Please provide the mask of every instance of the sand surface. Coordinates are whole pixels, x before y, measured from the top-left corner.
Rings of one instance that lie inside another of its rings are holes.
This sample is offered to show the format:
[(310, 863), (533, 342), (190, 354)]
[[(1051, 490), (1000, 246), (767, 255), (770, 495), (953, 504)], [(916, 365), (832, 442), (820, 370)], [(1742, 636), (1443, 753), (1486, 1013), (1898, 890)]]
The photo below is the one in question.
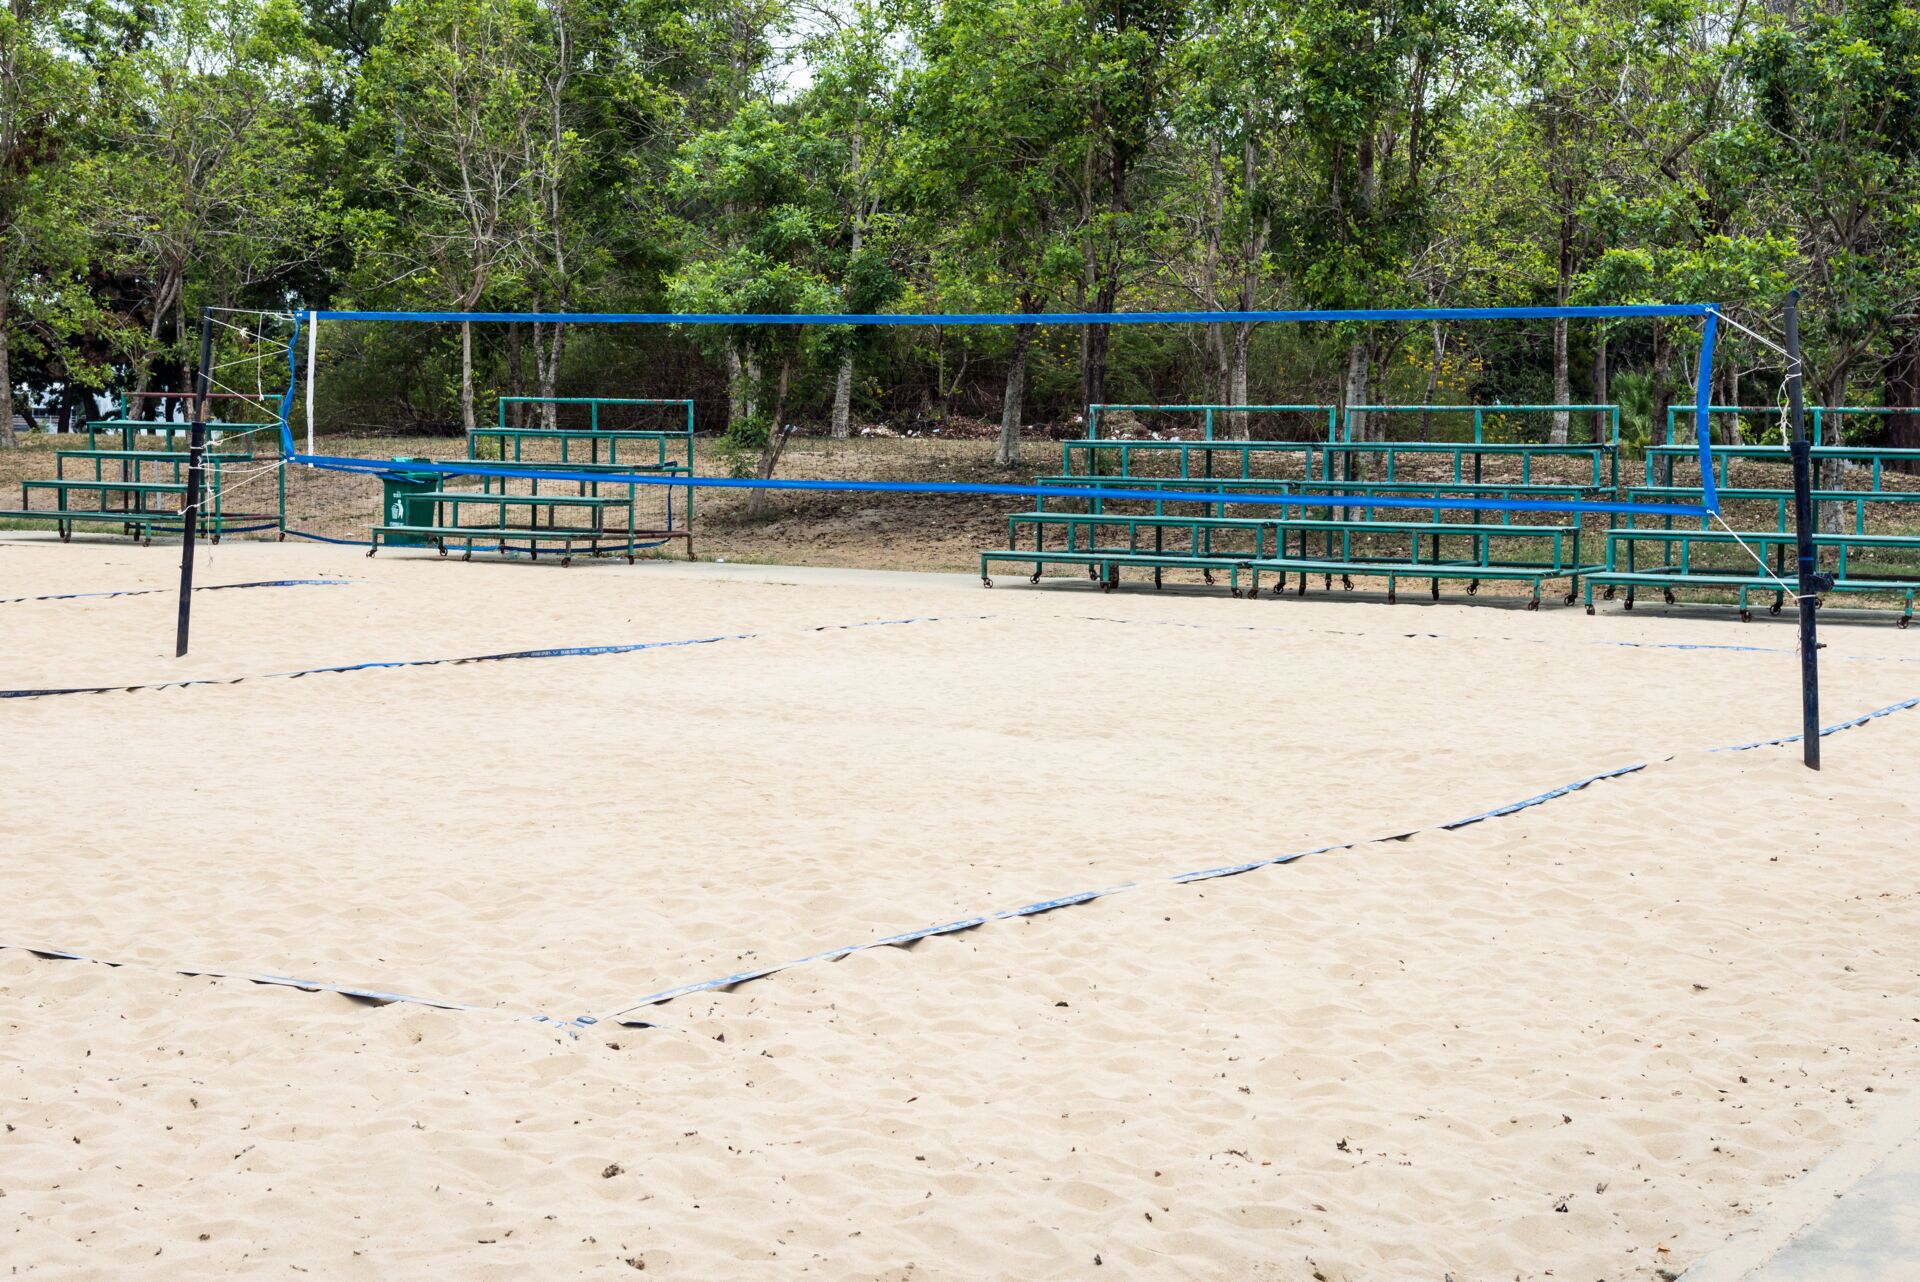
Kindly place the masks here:
[[(126, 962), (117, 969), (0, 949), (0, 1260), (24, 1276), (572, 1277), (1085, 1278), (1656, 1278), (1704, 1252), (1908, 1082), (1919, 1063), (1918, 709), (1829, 737), (1824, 774), (1801, 771), (1796, 747), (1705, 752), (1798, 729), (1792, 628), (1712, 613), (1381, 604), (1358, 594), (1262, 601), (910, 576), (827, 576), (682, 565), (461, 564), (313, 546), (225, 544), (200, 563), (201, 584), (329, 577), (349, 584), (197, 593), (193, 654), (172, 659), (173, 594), (0, 605), (0, 688), (246, 679), (237, 683), (1, 702), (14, 778), (0, 817), (0, 941)], [(528, 1016), (607, 1016), (656, 991), (975, 914), (1128, 882), (1130, 893), (648, 1007), (657, 1028), (557, 1033)], [(0, 598), (169, 586), (174, 551), (21, 536), (0, 541)], [(1827, 627), (1823, 693), (1828, 723), (1920, 695), (1920, 639), (1884, 624)], [(178, 975), (178, 966), (297, 976), (473, 1004), (460, 1013)], [(273, 677), (304, 668), (679, 640), (640, 652)], [(1425, 829), (1221, 881), (1170, 885), (1172, 874)], [(1646, 768), (1531, 809), (1450, 832), (1435, 826), (1642, 762)]]

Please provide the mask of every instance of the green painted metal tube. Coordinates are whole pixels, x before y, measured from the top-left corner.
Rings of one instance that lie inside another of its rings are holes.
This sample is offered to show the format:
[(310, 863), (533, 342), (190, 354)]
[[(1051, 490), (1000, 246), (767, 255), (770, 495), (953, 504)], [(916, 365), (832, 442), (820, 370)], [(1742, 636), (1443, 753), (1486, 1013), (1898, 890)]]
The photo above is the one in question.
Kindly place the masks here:
[(1338, 407), (1324, 404), (1252, 404), (1196, 403), (1141, 404), (1099, 403), (1088, 406), (1088, 440), (1099, 440), (1099, 416), (1104, 411), (1135, 412), (1200, 413), (1204, 415), (1203, 428), (1209, 441), (1213, 438), (1212, 426), (1216, 412), (1285, 412), (1326, 414), (1328, 418), (1328, 440), (1332, 441)]
[(1474, 443), (1484, 441), (1484, 416), (1488, 413), (1529, 412), (1608, 412), (1612, 423), (1612, 440), (1603, 444), (1617, 445), (1619, 440), (1619, 406), (1615, 403), (1515, 404), (1496, 404), (1483, 405), (1397, 404), (1361, 404), (1347, 407), (1341, 433), (1343, 441), (1352, 442), (1353, 419), (1356, 414), (1389, 413), (1469, 413), (1473, 415)]

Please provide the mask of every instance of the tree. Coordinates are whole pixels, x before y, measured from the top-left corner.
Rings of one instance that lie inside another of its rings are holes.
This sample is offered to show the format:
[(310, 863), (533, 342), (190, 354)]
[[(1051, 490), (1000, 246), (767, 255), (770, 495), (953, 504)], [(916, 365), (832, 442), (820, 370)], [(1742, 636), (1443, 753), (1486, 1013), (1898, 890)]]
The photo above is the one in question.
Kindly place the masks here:
[[(539, 13), (530, 0), (401, 0), (388, 15), (383, 39), (369, 57), (363, 88), (365, 109), (356, 123), (371, 185), (386, 197), (385, 207), (357, 211), (355, 231), (363, 279), (398, 287), (404, 295), (434, 297), (461, 311), (474, 311), (500, 275), (515, 267), (539, 220), (538, 172), (529, 162), (547, 138), (541, 79), (548, 68)], [(462, 324), (459, 401), (464, 428), (476, 426), (472, 327)], [(565, 157), (553, 156), (554, 173), (565, 166)]]
[(202, 304), (235, 305), (251, 289), (319, 256), (332, 227), (337, 196), (317, 184), (317, 155), (329, 146), (328, 130), (308, 113), (323, 74), (322, 55), (304, 31), (301, 12), (288, 0), (170, 0), (140, 45), (102, 61), (102, 138), (93, 179), (103, 196), (102, 229), (109, 268), (140, 284), (133, 322), (144, 326), (145, 340), (135, 355), (135, 392), (146, 392), (159, 359), (184, 369), (192, 348), (189, 294), (198, 289)]
[[(1079, 289), (1082, 309), (1097, 313), (1114, 312), (1127, 277), (1145, 267), (1142, 250), (1151, 236), (1153, 207), (1141, 197), (1142, 177), (1165, 129), (1166, 95), (1173, 49), (1185, 29), (1189, 6), (1182, 0), (1084, 0), (1074, 76), (1061, 88), (1081, 101), (1086, 135), (1080, 186), (1082, 273)], [(1081, 403), (1088, 405), (1104, 401), (1112, 326), (1095, 322), (1081, 328)]]
[(1882, 346), (1895, 317), (1920, 309), (1920, 21), (1911, 5), (1889, 0), (1806, 8), (1765, 21), (1738, 50), (1738, 67), (1755, 106), (1751, 115), (1730, 123), (1723, 146), (1727, 161), (1754, 184), (1749, 197), (1757, 214), (1770, 214), (1791, 227), (1805, 265), (1802, 279), (1812, 357), (1808, 381), (1820, 402), (1833, 406), (1845, 401), (1849, 378), (1860, 361)]
[[(896, 292), (898, 283), (887, 257), (887, 246), (873, 242), (889, 192), (894, 182), (893, 112), (902, 68), (896, 46), (898, 29), (875, 0), (855, 0), (845, 18), (823, 13), (821, 30), (806, 43), (806, 57), (814, 78), (801, 104), (813, 132), (838, 134), (844, 141), (844, 162), (831, 183), (839, 213), (835, 237), (842, 247), (842, 260), (837, 275), (843, 311), (862, 313), (878, 311)], [(852, 333), (841, 342), (832, 402), (830, 432), (835, 439), (848, 437), (856, 351)]]
[[(1528, 102), (1517, 141), (1536, 159), (1553, 267), (1553, 302), (1566, 307), (1593, 244), (1583, 218), (1585, 204), (1605, 172), (1612, 150), (1619, 145), (1609, 96), (1619, 79), (1628, 46), (1612, 14), (1600, 4), (1572, 5), (1541, 14), (1528, 30), (1525, 49)], [(1552, 401), (1564, 405), (1573, 399), (1567, 318), (1553, 320)], [(1570, 414), (1563, 410), (1553, 414), (1550, 442), (1564, 445), (1569, 440)]]
[(83, 191), (73, 183), (68, 141), (81, 125), (92, 91), (86, 67), (60, 53), (56, 44), (64, 7), (53, 0), (12, 0), (0, 13), (0, 447), (15, 447), (14, 335), (35, 320), (59, 333), (55, 318), (74, 303), (74, 277), (86, 251), (83, 219), (75, 205)]
[[(1040, 314), (1081, 271), (1084, 260), (1078, 234), (1086, 140), (1079, 111), (1059, 87), (1076, 66), (1082, 29), (1078, 7), (1060, 0), (952, 0), (922, 19), (922, 64), (908, 80), (910, 135), (902, 141), (902, 170), (908, 179), (922, 240), (942, 243), (951, 273), (938, 290), (1027, 315)], [(1016, 324), (1009, 354), (996, 459), (1004, 467), (1016, 462), (1025, 403), (1028, 358), (1034, 326)]]
[[(1268, 0), (1218, 0), (1200, 9), (1196, 31), (1178, 50), (1179, 72), (1172, 110), (1174, 135), (1184, 142), (1182, 171), (1169, 192), (1198, 193), (1173, 202), (1173, 222), (1184, 234), (1164, 240), (1166, 269), (1205, 310), (1254, 311), (1274, 273), (1269, 239), (1277, 176), (1286, 161), (1279, 145), (1292, 62), (1284, 47), (1276, 49), (1271, 34), (1280, 17)], [(1248, 357), (1255, 324), (1238, 321), (1207, 325), (1206, 342), (1212, 360), (1216, 402), (1246, 404), (1248, 397)], [(1228, 415), (1228, 433), (1241, 438), (1248, 432), (1245, 414)]]
[[(755, 103), (744, 108), (727, 126), (702, 134), (687, 145), (675, 166), (674, 185), (687, 210), (681, 226), (685, 265), (669, 280), (668, 297), (674, 311), (775, 314), (833, 312), (839, 296), (826, 272), (834, 214), (819, 179), (842, 170), (844, 141), (811, 128), (812, 119), (784, 120), (769, 106)], [(732, 325), (701, 333), (729, 353), (738, 371), (737, 412), (728, 425), (727, 444), (743, 454), (758, 451), (752, 474), (763, 479), (772, 477), (788, 435), (785, 420), (795, 375), (829, 333), (816, 326)], [(764, 491), (754, 491), (748, 509), (751, 516), (764, 510)]]
[[(1315, 307), (1353, 308), (1394, 305), (1410, 298), (1409, 262), (1417, 248), (1432, 239), (1435, 187), (1445, 130), (1471, 103), (1501, 35), (1493, 12), (1472, 0), (1308, 0), (1296, 8), (1288, 37), (1301, 69), (1288, 104), (1289, 143), (1305, 157), (1298, 188), (1288, 193), (1274, 219), (1276, 253), (1301, 297)], [(1384, 362), (1388, 339), (1371, 327), (1352, 327), (1343, 396), (1346, 405), (1366, 403), (1375, 367)], [(1369, 426), (1362, 415), (1355, 429), (1364, 440)]]

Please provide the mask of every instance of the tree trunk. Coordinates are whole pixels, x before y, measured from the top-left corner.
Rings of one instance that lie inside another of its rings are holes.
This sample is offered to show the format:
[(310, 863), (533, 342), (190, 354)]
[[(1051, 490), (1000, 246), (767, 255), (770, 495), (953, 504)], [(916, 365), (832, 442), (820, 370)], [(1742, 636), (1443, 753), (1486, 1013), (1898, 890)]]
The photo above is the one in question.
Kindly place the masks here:
[[(1208, 311), (1220, 310), (1220, 277), (1221, 245), (1225, 213), (1224, 174), (1220, 145), (1216, 137), (1209, 144), (1209, 172), (1201, 263), (1201, 305)], [(1215, 402), (1230, 404), (1238, 403), (1230, 390), (1231, 358), (1225, 323), (1211, 320), (1204, 327), (1205, 343), (1214, 360), (1216, 383), (1214, 397)], [(1229, 423), (1229, 435), (1234, 430)]]
[[(182, 283), (175, 296), (175, 345), (179, 352), (179, 368), (185, 373), (176, 384), (177, 390), (183, 393), (192, 393), (198, 385), (198, 343), (191, 345), (192, 356), (188, 355), (189, 335), (194, 332), (189, 330), (186, 310), (184, 306), (184, 273)], [(191, 420), (195, 415), (192, 407), (198, 403), (183, 398), (179, 403), (182, 408), (182, 420)], [(220, 390), (217, 380), (209, 369), (211, 390)], [(174, 402), (169, 401), (165, 418), (172, 419), (171, 407)], [(218, 417), (217, 412), (210, 417)]]
[(1033, 327), (1029, 325), (1015, 326), (1014, 342), (1009, 364), (1003, 402), (1001, 428), (995, 460), (1000, 467), (1012, 467), (1019, 454), (1021, 421), (1023, 416), (1027, 358)]
[[(1216, 404), (1229, 404), (1234, 402), (1230, 390), (1231, 362), (1225, 323), (1216, 321), (1208, 321), (1203, 328), (1204, 346), (1214, 362), (1212, 399)], [(1209, 301), (1209, 310), (1214, 309)]]
[(763, 447), (757, 474), (762, 480), (772, 476), (786, 441), (786, 435), (782, 423), (792, 367), (791, 355), (782, 358), (774, 392), (771, 423), (767, 440)]
[[(1356, 341), (1350, 345), (1343, 397), (1343, 409), (1367, 404), (1368, 388), (1368, 356), (1366, 342)], [(1368, 431), (1368, 415), (1361, 413), (1349, 417), (1349, 438), (1358, 441), (1371, 440)]]
[[(854, 365), (854, 356), (850, 341), (848, 349), (842, 354), (837, 372), (829, 435), (834, 439), (847, 439), (850, 433), (850, 410)], [(863, 247), (865, 215), (864, 203), (854, 211), (851, 229), (850, 262), (857, 262)], [(862, 135), (856, 130), (852, 142), (852, 164), (858, 168)]]
[(170, 274), (162, 281), (160, 289), (153, 299), (153, 310), (149, 326), (149, 348), (136, 363), (132, 403), (129, 408), (131, 417), (137, 419), (149, 418), (150, 403), (144, 394), (151, 389), (152, 369), (165, 318), (172, 306), (172, 292), (176, 287), (176, 275)]
[(1652, 387), (1652, 421), (1650, 429), (1656, 440), (1660, 439), (1660, 433), (1664, 432), (1671, 400), (1668, 385), (1670, 350), (1666, 337), (1664, 324), (1656, 318), (1654, 322), (1653, 341)]
[(1104, 403), (1106, 399), (1105, 386), (1111, 330), (1107, 324), (1089, 325), (1088, 346), (1089, 355), (1086, 392), (1088, 404)]
[(559, 408), (554, 399), (557, 395), (557, 380), (564, 343), (565, 324), (550, 322), (544, 344), (540, 340), (540, 326), (536, 325), (536, 343), (535, 352), (538, 394), (542, 398), (540, 406), (541, 426), (547, 430), (557, 430)]
[[(1730, 359), (1727, 364), (1727, 405), (1737, 407), (1740, 403), (1740, 370), (1737, 361)], [(1741, 418), (1737, 413), (1727, 417), (1731, 420), (1725, 430), (1724, 443), (1728, 445), (1741, 445)]]
[[(1592, 401), (1597, 404), (1609, 403), (1608, 336), (1602, 327), (1596, 332), (1592, 377)], [(1592, 416), (1592, 439), (1594, 443), (1605, 443), (1612, 426), (1611, 415), (1606, 411), (1595, 411)]]
[[(1554, 319), (1553, 335), (1554, 349), (1554, 380), (1553, 397), (1556, 404), (1565, 405), (1571, 401), (1571, 384), (1568, 360), (1568, 320), (1563, 316)], [(1552, 416), (1550, 444), (1563, 445), (1569, 441), (1570, 411), (1556, 409)], [(1567, 287), (1563, 280), (1560, 291), (1563, 306)]]
[(763, 389), (761, 379), (761, 369), (758, 357), (749, 351), (741, 353), (737, 360), (740, 373), (741, 400), (740, 405), (743, 420), (753, 420), (759, 416)]
[[(71, 380), (63, 381), (61, 395), (58, 405), (56, 431), (62, 435), (72, 431), (72, 411), (81, 394), (81, 389)], [(0, 325), (0, 332), (5, 328)]]
[[(1825, 459), (1814, 463), (1815, 489), (1866, 489), (1865, 484), (1859, 483), (1869, 472), (1868, 468), (1845, 460)], [(1825, 534), (1844, 534), (1853, 532), (1856, 504), (1849, 502), (1816, 503), (1818, 532)]]
[[(1422, 401), (1423, 405), (1432, 405), (1437, 392), (1445, 348), (1445, 330), (1439, 321), (1433, 321), (1431, 325), (1433, 353)], [(1422, 410), (1419, 422), (1419, 439), (1424, 443), (1430, 436), (1432, 415), (1430, 411)]]
[(13, 424), (15, 413), (10, 364), (10, 339), (8, 331), (10, 304), (10, 284), (0, 280), (0, 448), (17, 449), (18, 443)]
[(850, 434), (850, 406), (854, 367), (854, 354), (849, 350), (842, 354), (836, 377), (830, 433), (833, 439), (847, 439)]
[[(792, 366), (791, 354), (782, 357), (772, 402), (772, 417), (755, 474), (761, 479), (768, 479), (772, 477), (787, 439), (782, 422)], [(764, 514), (768, 501), (768, 490), (751, 490), (746, 513), (751, 518), (757, 518)]]
[(739, 348), (729, 344), (726, 350), (726, 425), (731, 432), (753, 415), (753, 392), (747, 388), (747, 365), (739, 357)]
[[(1252, 322), (1233, 322), (1228, 348), (1229, 356), (1227, 398), (1229, 404), (1242, 405), (1248, 403), (1248, 359), (1253, 327)], [(1247, 440), (1250, 434), (1249, 416), (1243, 410), (1228, 414), (1228, 434), (1232, 439)]]
[(466, 432), (471, 433), (476, 425), (474, 405), (474, 389), (472, 351), (472, 323), (463, 321), (461, 327), (461, 370), (460, 403), (463, 427)]
[[(1573, 184), (1570, 176), (1565, 182), (1562, 195), (1558, 236), (1558, 253), (1556, 291), (1556, 306), (1566, 307), (1570, 296), (1573, 268), (1576, 221), (1573, 209)], [(1568, 404), (1571, 399), (1571, 383), (1568, 362), (1568, 320), (1564, 317), (1556, 317), (1553, 328), (1554, 358), (1554, 400), (1556, 404)], [(1553, 412), (1550, 439), (1551, 444), (1564, 445), (1569, 441), (1570, 411), (1561, 410)], [(1558, 150), (1560, 115), (1556, 110), (1549, 118), (1550, 139)]]
[[(524, 396), (523, 364), (522, 359), (522, 322), (515, 321), (508, 324), (508, 375), (510, 396), (517, 398)], [(525, 420), (525, 406), (516, 399), (506, 417), (506, 425), (516, 429), (523, 427)]]
[[(1920, 449), (1920, 413), (1913, 408), (1920, 405), (1920, 325), (1909, 319), (1893, 336), (1893, 356), (1888, 367), (1884, 395), (1886, 405), (1904, 410), (1887, 415), (1886, 445), (1891, 448)], [(1917, 470), (1913, 463), (1903, 461), (1898, 465), (1904, 470)]]

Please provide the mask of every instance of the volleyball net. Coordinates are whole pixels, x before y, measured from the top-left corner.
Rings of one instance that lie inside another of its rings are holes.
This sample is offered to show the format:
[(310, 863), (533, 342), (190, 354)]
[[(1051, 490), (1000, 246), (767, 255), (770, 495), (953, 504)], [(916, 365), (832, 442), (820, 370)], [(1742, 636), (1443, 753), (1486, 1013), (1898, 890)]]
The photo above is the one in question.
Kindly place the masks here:
[[(1455, 467), (1453, 476), (1404, 464), (1391, 497), (1394, 506), (1439, 512), (1592, 513), (1707, 518), (1719, 510), (1708, 430), (1714, 355), (1720, 315), (1718, 304), (1643, 304), (1611, 306), (1077, 313), (752, 314), (462, 312), (313, 310), (289, 315), (284, 324), (286, 385), (276, 405), (283, 459), (296, 468), (338, 476), (384, 477), (402, 472), (488, 486), (522, 483), (677, 492), (691, 499), (697, 491), (994, 496), (1015, 499), (1194, 503), (1195, 477), (1171, 488), (1153, 476), (1102, 476), (1098, 486), (1074, 486), (1067, 477), (1046, 478), (1044, 483), (797, 475), (723, 475), (695, 466), (690, 443), (693, 418), (689, 401), (666, 396), (625, 400), (668, 405), (671, 422), (624, 419), (620, 427), (637, 432), (685, 431), (690, 444), (683, 457), (669, 459), (643, 437), (636, 451), (584, 458), (573, 451), (528, 456), (529, 433), (561, 426), (588, 398), (570, 398), (573, 408), (518, 404), (539, 398), (490, 398), (461, 458), (398, 460), (326, 448), (339, 435), (318, 406), (340, 402), (321, 384), (330, 378), (351, 382), (354, 359), (404, 359), (408, 346), (445, 345), (449, 326), (652, 327), (704, 333), (720, 327), (1011, 327), (1281, 325), (1332, 327), (1556, 321), (1698, 323), (1691, 407), (1701, 464), (1697, 494), (1642, 501), (1599, 487), (1508, 486), (1496, 492), (1471, 493)], [(1408, 452), (1407, 423), (1441, 424), (1433, 443), (1482, 447), (1544, 439), (1540, 431), (1511, 434), (1488, 427), (1549, 421), (1554, 411), (1577, 422), (1573, 441), (1614, 445), (1618, 434), (1609, 410), (1582, 405), (1502, 407), (1396, 406), (1352, 407), (1339, 418), (1334, 446), (1353, 452), (1356, 414), (1394, 425), (1379, 437)], [(1267, 492), (1249, 483), (1221, 491), (1238, 509), (1300, 514), (1365, 507), (1376, 496), (1311, 482), (1334, 475), (1324, 464), (1316, 474), (1300, 467), (1296, 483)], [(343, 353), (321, 368), (321, 350)], [(1315, 432), (1284, 432), (1287, 437), (1318, 437)], [(645, 465), (618, 465), (645, 456)]]

